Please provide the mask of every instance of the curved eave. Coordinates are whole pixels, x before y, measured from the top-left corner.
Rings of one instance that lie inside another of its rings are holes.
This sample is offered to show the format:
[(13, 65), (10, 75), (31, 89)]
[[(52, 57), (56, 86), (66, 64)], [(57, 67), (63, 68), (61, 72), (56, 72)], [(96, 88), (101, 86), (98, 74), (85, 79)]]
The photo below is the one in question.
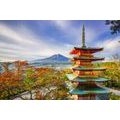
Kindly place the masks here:
[(91, 81), (98, 82), (105, 82), (109, 80), (111, 79), (103, 78), (95, 77), (97, 78), (93, 77), (83, 77), (85, 78), (77, 76), (73, 74), (66, 74), (67, 78), (71, 81), (76, 82), (91, 82), (89, 81), (93, 82)]
[(70, 81), (77, 82), (94, 82), (92, 81), (97, 82), (105, 82), (109, 80), (110, 79), (102, 78), (90, 79), (80, 78), (78, 77)]
[(84, 68), (76, 67), (71, 69), (74, 69), (72, 70), (85, 71), (103, 71), (107, 69), (105, 68)]
[(77, 54), (79, 52), (86, 52), (93, 53), (98, 52), (103, 50), (103, 48), (87, 48), (89, 47), (84, 48), (80, 47), (81, 48), (77, 47), (73, 47), (75, 48), (69, 53), (72, 54)]
[(81, 95), (94, 94), (99, 94), (110, 93), (110, 91), (106, 89), (101, 88), (97, 87), (99, 88), (86, 90), (74, 89), (69, 91), (70, 94), (77, 95)]
[(77, 60), (81, 60), (84, 61), (82, 60), (87, 61), (95, 61), (104, 60), (104, 58), (96, 58), (98, 57), (94, 58), (96, 57), (90, 58), (85, 57), (87, 58), (84, 57), (75, 57), (74, 56), (73, 61)]
[(75, 50), (79, 50), (90, 51), (90, 50), (95, 52), (102, 51), (104, 49), (102, 48), (96, 48), (84, 47), (74, 47)]

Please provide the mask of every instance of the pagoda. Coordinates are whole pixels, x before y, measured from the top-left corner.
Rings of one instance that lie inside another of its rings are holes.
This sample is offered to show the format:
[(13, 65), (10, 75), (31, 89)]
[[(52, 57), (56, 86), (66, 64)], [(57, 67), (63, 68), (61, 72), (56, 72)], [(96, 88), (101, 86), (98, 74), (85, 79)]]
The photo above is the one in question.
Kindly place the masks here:
[(71, 82), (74, 87), (71, 89), (70, 89), (69, 93), (72, 95), (77, 95), (77, 99), (80, 100), (93, 100), (97, 99), (99, 95), (106, 94), (110, 93), (109, 92), (109, 90), (105, 89), (106, 88), (100, 86), (98, 83), (107, 81), (110, 79), (104, 78), (100, 76), (101, 72), (106, 70), (106, 68), (98, 68), (94, 67), (93, 61), (99, 61), (104, 60), (104, 58), (94, 57), (94, 53), (98, 52), (103, 50), (103, 48), (96, 48), (86, 47), (85, 42), (85, 28), (83, 24), (82, 33), (82, 47), (74, 47), (74, 49), (69, 53), (72, 55), (73, 55), (72, 61), (74, 65), (72, 69), (73, 73), (71, 74), (67, 74), (67, 77)]

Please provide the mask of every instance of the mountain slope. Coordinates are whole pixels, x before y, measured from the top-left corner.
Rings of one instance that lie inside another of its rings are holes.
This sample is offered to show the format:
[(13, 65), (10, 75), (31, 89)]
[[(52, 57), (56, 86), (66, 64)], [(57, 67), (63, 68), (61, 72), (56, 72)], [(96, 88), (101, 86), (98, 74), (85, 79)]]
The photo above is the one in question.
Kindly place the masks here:
[(69, 58), (66, 57), (60, 54), (56, 54), (54, 55), (53, 55), (49, 57), (44, 59), (40, 59), (34, 60), (34, 63), (56, 63), (65, 62), (69, 62)]

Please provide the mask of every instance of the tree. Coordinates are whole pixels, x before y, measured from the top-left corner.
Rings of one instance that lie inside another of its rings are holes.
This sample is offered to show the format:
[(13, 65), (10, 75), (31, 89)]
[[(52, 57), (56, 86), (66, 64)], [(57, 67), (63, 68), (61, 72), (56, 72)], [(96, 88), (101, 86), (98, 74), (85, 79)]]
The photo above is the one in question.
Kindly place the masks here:
[[(22, 79), (23, 74), (22, 72), (23, 68), (27, 63), (23, 61), (22, 62), (20, 61), (16, 61), (18, 62), (13, 63), (15, 62), (12, 63), (8, 62), (2, 62), (1, 65), (2, 66), (4, 70), (2, 71), (5, 71), (0, 74), (0, 99), (12, 99), (10, 98), (24, 91), (23, 86), (23, 81), (22, 83), (23, 77)], [(11, 64), (15, 64), (15, 66), (17, 70), (17, 72), (14, 70), (10, 71), (9, 69), (9, 65)]]
[(23, 92), (22, 87), (22, 81), (19, 81), (18, 77), (16, 76), (15, 76), (14, 72), (7, 72), (7, 75), (4, 71), (4, 73), (0, 74), (0, 99), (11, 99), (12, 96), (13, 98), (13, 96), (22, 92)]
[[(59, 71), (49, 68), (44, 68), (40, 70), (38, 70), (38, 74), (39, 74), (38, 78), (36, 82), (36, 86), (38, 86), (39, 90), (40, 88), (42, 93), (44, 93), (43, 98), (46, 99), (52, 99), (56, 100), (60, 99), (64, 100), (62, 99), (67, 99), (68, 95), (68, 93), (67, 95), (68, 90), (65, 85), (65, 72), (63, 71)], [(41, 93), (40, 94), (40, 99), (41, 97)]]
[(19, 78), (20, 80), (22, 76), (21, 76), (24, 69), (24, 67), (28, 65), (27, 61), (15, 61), (14, 63), (16, 70), (16, 72), (15, 72), (18, 77), (19, 75)]
[[(24, 90), (29, 92), (30, 96), (30, 99), (33, 99), (33, 97), (32, 93), (33, 95), (32, 90), (36, 89), (35, 88), (35, 85), (36, 77), (34, 69), (30, 68), (25, 71), (24, 79), (23, 84), (24, 82)], [(21, 97), (22, 99), (22, 96)], [(24, 98), (23, 97), (23, 99), (24, 99)]]
[(1, 65), (2, 66), (5, 73), (8, 73), (9, 71), (9, 65), (12, 63), (8, 62), (2, 62)]
[(111, 33), (114, 34), (120, 33), (120, 20), (106, 20), (106, 25), (109, 25), (110, 27)]
[[(110, 87), (116, 89), (120, 89), (120, 62), (117, 62), (115, 58), (115, 62), (113, 62), (109, 63), (109, 69), (108, 68), (105, 72), (104, 70), (103, 76), (107, 78), (110, 78), (110, 81), (109, 81), (104, 84), (108, 87)], [(105, 67), (108, 66), (108, 65), (104, 64)], [(116, 59), (116, 56), (115, 57)]]

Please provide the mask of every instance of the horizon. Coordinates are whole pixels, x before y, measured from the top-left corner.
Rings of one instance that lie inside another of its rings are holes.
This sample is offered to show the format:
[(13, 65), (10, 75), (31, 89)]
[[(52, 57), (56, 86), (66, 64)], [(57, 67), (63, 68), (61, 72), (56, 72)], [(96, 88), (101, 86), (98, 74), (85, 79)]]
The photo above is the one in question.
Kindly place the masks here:
[(24, 60), (28, 60), (42, 59), (56, 54), (60, 54), (66, 56), (66, 57), (70, 57), (69, 53), (76, 45), (76, 47), (81, 46), (82, 39), (81, 35), (82, 33), (82, 29), (83, 23), (85, 26), (85, 34), (86, 46), (89, 47), (103, 47), (104, 49), (103, 51), (96, 55), (107, 58), (108, 59), (114, 54), (119, 54), (120, 48), (120, 44), (118, 44), (118, 41), (120, 41), (120, 34), (115, 35), (111, 35), (110, 31), (109, 26), (105, 25), (105, 20), (1, 20), (0, 23), (0, 29), (1, 27), (0, 36), (0, 61), (7, 61)]

